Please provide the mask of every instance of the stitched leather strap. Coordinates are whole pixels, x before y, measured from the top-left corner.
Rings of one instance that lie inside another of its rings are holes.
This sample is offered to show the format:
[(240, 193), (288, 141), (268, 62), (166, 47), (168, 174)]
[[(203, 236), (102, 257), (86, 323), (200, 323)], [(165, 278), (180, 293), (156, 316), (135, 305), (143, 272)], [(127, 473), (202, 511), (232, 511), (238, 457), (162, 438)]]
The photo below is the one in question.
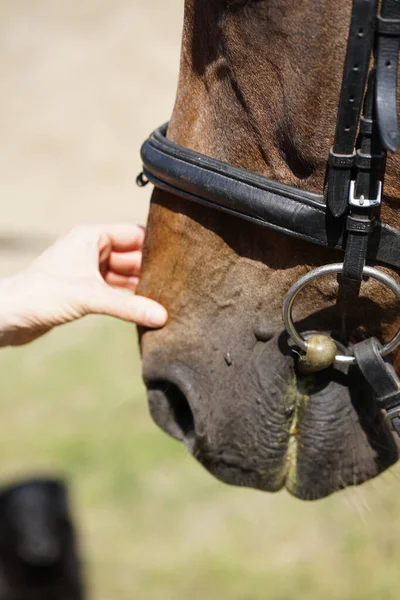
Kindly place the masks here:
[[(368, 239), (371, 228), (371, 220), (366, 216), (362, 214), (353, 215), (347, 219), (347, 226), (348, 236), (346, 246), (344, 264), (342, 277), (351, 280), (361, 282), (363, 270), (365, 265), (368, 247)], [(353, 229), (351, 224), (349, 228), (349, 223), (354, 224), (356, 221), (358, 230)]]
[(400, 135), (398, 126), (397, 107), (397, 79), (400, 33), (400, 2), (396, 0), (382, 0), (381, 13), (377, 21), (378, 38), (377, 43), (377, 87), (376, 93), (377, 109), (377, 116), (380, 134), (383, 143), (387, 149), (393, 152), (399, 148), (400, 142)]
[(374, 37), (374, 26), (377, 10), (377, 0), (353, 0), (353, 4), (349, 36), (345, 61), (334, 143), (330, 152), (329, 161), (330, 168), (328, 174), (327, 201), (330, 211), (334, 217), (338, 217), (346, 213), (351, 174), (351, 170), (354, 165), (355, 155), (355, 145), (361, 109)]
[(353, 349), (357, 362), (359, 368), (372, 389), (374, 395), (381, 408), (385, 409), (387, 418), (390, 419), (396, 431), (400, 435), (400, 381), (392, 365), (384, 360), (380, 353), (381, 346), (378, 340), (374, 338), (370, 338), (355, 345)]

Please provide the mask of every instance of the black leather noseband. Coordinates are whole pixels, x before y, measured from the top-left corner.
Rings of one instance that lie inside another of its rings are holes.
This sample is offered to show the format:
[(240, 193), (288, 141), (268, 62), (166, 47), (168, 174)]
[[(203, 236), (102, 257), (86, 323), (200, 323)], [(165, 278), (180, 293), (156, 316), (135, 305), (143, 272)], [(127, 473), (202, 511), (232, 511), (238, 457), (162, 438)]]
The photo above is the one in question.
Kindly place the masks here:
[[(141, 154), (143, 165), (143, 173), (147, 179), (157, 187), (186, 199), (206, 206), (211, 209), (217, 209), (291, 236), (316, 244), (344, 251), (346, 243), (343, 219), (334, 219), (331, 215), (322, 195), (290, 186), (227, 164), (178, 145), (166, 139), (167, 123), (153, 132), (141, 147)], [(369, 240), (367, 257), (373, 261), (400, 270), (400, 232), (386, 224), (377, 221)]]

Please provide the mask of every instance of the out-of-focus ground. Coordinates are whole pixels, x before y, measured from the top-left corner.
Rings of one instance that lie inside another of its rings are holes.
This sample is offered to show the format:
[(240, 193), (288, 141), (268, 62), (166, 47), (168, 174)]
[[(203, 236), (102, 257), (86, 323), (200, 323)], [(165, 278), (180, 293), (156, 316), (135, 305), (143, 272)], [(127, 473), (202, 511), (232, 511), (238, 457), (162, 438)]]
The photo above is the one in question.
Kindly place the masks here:
[[(178, 444), (159, 431), (150, 420), (143, 388), (134, 327), (104, 318), (92, 318), (58, 329), (29, 347), (0, 350), (0, 483), (36, 472), (63, 474), (70, 481), (92, 600), (380, 600), (398, 600), (400, 573), (400, 489), (398, 468), (359, 488), (351, 489), (313, 504), (302, 503), (283, 492), (273, 495), (225, 486), (214, 480)], [(134, 178), (140, 167), (138, 145), (151, 129), (169, 118), (173, 103), (179, 59), (182, 0), (0, 0), (0, 186), (1, 190), (0, 265), (3, 274), (23, 264), (56, 235), (80, 221), (137, 221), (145, 218), (150, 190), (135, 189)]]

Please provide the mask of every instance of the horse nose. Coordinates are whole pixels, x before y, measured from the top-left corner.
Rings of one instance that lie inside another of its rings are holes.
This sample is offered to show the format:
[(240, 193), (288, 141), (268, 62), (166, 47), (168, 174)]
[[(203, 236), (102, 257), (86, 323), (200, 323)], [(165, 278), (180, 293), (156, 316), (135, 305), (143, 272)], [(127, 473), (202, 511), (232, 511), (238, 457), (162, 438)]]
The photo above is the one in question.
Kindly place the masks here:
[(166, 367), (150, 370), (148, 363), (144, 369), (144, 381), (146, 385), (150, 412), (153, 419), (160, 428), (174, 438), (184, 443), (192, 451), (201, 429), (200, 418), (198, 411), (199, 405), (198, 398), (199, 394), (192, 370), (170, 365)]

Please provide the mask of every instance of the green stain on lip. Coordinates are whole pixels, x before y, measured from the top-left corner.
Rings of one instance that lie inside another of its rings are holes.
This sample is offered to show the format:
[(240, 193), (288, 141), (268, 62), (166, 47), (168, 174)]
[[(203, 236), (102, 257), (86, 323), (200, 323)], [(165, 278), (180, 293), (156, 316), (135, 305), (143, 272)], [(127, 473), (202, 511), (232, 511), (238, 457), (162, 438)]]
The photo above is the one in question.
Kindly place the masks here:
[(285, 397), (285, 411), (288, 416), (289, 426), (289, 432), (292, 436), (297, 434), (298, 427), (309, 405), (309, 391), (311, 391), (313, 383), (313, 377), (309, 376), (305, 378), (298, 379), (294, 376), (288, 387), (287, 393)]
[(314, 377), (311, 375), (299, 378), (294, 376), (288, 387), (288, 390), (285, 399), (285, 409), (288, 416), (288, 429), (289, 437), (286, 455), (286, 485), (288, 489), (294, 490), (297, 485), (298, 438), (299, 426), (309, 406), (309, 393), (312, 389)]
[(289, 439), (287, 452), (286, 456), (287, 460), (286, 486), (292, 489), (295, 489), (297, 484), (297, 442), (296, 437), (292, 435)]

